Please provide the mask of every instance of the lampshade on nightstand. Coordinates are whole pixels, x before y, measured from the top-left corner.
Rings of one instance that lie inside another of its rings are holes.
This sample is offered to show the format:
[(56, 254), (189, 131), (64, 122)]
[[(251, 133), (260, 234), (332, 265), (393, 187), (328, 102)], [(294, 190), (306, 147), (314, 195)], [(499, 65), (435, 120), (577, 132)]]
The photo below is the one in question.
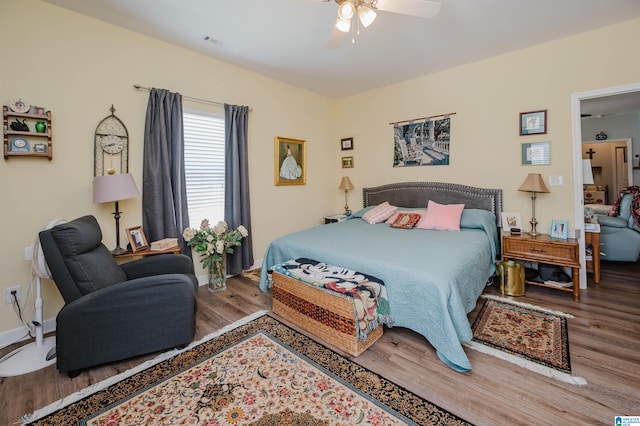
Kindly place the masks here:
[(536, 231), (537, 221), (535, 217), (535, 201), (537, 193), (548, 193), (550, 192), (543, 179), (540, 173), (530, 173), (525, 180), (518, 190), (531, 193), (532, 207), (531, 231), (529, 234), (533, 236), (540, 235)]
[(344, 190), (345, 194), (345, 215), (349, 216), (351, 213), (348, 206), (347, 199), (347, 195), (348, 191), (354, 189), (354, 187), (348, 176), (346, 176), (342, 177), (338, 190)]

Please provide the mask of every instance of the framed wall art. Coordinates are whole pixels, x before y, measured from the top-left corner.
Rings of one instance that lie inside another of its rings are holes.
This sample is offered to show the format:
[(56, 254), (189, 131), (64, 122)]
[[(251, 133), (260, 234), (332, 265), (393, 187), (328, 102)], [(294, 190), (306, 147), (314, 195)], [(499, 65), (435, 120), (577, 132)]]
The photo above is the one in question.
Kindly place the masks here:
[(547, 133), (547, 110), (536, 111), (526, 112), (520, 113), (520, 135), (545, 134)]
[(353, 139), (352, 137), (350, 138), (345, 138), (341, 139), (341, 150), (352, 150), (353, 148)]
[(127, 235), (131, 248), (131, 252), (136, 252), (144, 250), (148, 248), (149, 246), (147, 239), (141, 226), (135, 226), (137, 227), (128, 228), (126, 229)]
[(342, 157), (342, 168), (352, 168), (354, 167), (354, 163), (353, 156), (349, 156), (347, 157)]
[(550, 142), (539, 142), (537, 143), (523, 143), (521, 149), (521, 165), (550, 165)]
[(304, 185), (306, 182), (306, 141), (302, 140), (280, 137), (275, 137), (275, 149), (274, 147), (275, 167), (274, 182), (276, 186), (285, 185)]

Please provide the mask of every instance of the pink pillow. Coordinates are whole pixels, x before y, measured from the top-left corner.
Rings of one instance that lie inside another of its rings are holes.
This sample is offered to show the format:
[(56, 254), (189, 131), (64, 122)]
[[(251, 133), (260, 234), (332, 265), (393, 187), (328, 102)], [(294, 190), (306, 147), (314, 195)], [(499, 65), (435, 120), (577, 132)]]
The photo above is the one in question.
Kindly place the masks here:
[(387, 219), (386, 222), (388, 224), (392, 224), (397, 218), (399, 214), (404, 213), (412, 213), (419, 214), (421, 219), (426, 215), (426, 209), (410, 210), (403, 210), (399, 209), (399, 210)]
[(384, 221), (392, 215), (397, 211), (397, 207), (391, 205), (385, 201), (365, 213), (362, 218), (370, 224), (374, 224), (379, 223)]
[(445, 205), (439, 204), (430, 200), (428, 203), (427, 212), (423, 219), (418, 223), (417, 228), (423, 229), (446, 230), (451, 230), (460, 231), (460, 220), (462, 212), (464, 208), (464, 204), (453, 204)]

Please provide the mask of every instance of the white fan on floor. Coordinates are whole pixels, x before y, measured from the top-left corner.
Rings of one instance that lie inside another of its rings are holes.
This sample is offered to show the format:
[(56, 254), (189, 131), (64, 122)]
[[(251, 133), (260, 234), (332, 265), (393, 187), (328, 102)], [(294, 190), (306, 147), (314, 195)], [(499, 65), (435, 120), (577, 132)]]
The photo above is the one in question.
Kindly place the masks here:
[[(36, 285), (35, 311), (32, 329), (35, 333), (35, 341), (26, 345), (22, 346), (3, 357), (0, 361), (0, 377), (7, 377), (20, 375), (35, 371), (55, 363), (55, 337), (50, 337), (44, 338), (43, 325), (43, 300), (41, 294), (41, 279), (51, 279), (51, 274), (46, 263), (40, 244), (39, 238), (37, 235), (31, 247), (31, 257), (33, 273)], [(62, 219), (56, 219), (47, 223), (42, 229), (49, 229), (56, 225), (67, 222)]]
[[(438, 1), (420, 0), (334, 0), (338, 5), (338, 15), (330, 36), (328, 48), (337, 48), (346, 34), (351, 30), (358, 32), (359, 24), (366, 28), (373, 23), (377, 15), (375, 11), (382, 11), (426, 18), (430, 18), (436, 15), (440, 10), (441, 5)], [(323, 1), (328, 2), (331, 0), (324, 0)]]

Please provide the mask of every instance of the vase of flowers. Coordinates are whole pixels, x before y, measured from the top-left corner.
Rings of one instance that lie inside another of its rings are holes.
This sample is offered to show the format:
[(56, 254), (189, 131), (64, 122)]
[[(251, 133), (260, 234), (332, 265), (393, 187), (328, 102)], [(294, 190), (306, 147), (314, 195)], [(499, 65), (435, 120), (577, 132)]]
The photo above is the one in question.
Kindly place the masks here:
[(241, 246), (241, 240), (248, 235), (247, 229), (241, 225), (235, 229), (230, 229), (225, 221), (220, 221), (213, 227), (211, 227), (208, 219), (204, 219), (201, 224), (199, 229), (185, 228), (183, 232), (183, 237), (188, 246), (192, 248), (200, 254), (200, 259), (203, 266), (208, 272), (209, 282), (209, 290), (214, 292), (226, 290), (226, 255), (234, 253), (234, 247)]

